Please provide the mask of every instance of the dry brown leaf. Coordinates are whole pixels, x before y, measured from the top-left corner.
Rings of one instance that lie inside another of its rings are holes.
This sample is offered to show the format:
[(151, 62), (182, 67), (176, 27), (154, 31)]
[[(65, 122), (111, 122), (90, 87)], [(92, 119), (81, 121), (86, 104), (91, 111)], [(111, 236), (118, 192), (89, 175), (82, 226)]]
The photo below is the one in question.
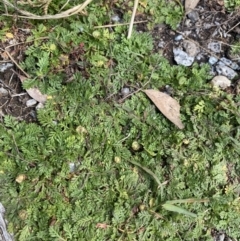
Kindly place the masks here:
[[(26, 89), (26, 90), (29, 95), (30, 96), (37, 101), (43, 104), (45, 103), (47, 99), (47, 95), (42, 94), (39, 90), (38, 88), (29, 88), (31, 89)], [(22, 83), (27, 79), (27, 78), (21, 75), (18, 75), (18, 76)]]
[(151, 89), (147, 89), (149, 90), (144, 90), (144, 91), (149, 98), (150, 98), (155, 105), (162, 113), (164, 115), (173, 123), (180, 129), (182, 129), (185, 127), (184, 126), (180, 119), (180, 106), (178, 102), (170, 96), (164, 93), (157, 90)]
[(96, 226), (96, 228), (106, 229), (107, 228), (111, 226), (109, 225), (108, 225), (105, 223), (97, 223)]
[(197, 5), (199, 1), (200, 0), (185, 0), (185, 13), (187, 14), (194, 9)]

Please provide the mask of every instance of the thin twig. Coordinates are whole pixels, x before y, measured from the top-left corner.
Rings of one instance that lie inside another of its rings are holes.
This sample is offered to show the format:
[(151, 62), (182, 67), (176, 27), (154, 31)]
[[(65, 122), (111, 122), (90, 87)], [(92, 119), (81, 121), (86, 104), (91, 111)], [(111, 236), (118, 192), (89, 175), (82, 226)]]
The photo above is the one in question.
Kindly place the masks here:
[(136, 12), (138, 5), (139, 0), (135, 0), (134, 2), (134, 6), (132, 14), (130, 23), (129, 28), (128, 34), (127, 38), (129, 39), (131, 37), (133, 26), (134, 20), (136, 13)]
[[(106, 28), (120, 26), (130, 25), (130, 23), (119, 23), (117, 24), (110, 24), (101, 26), (97, 26), (93, 27), (96, 29), (101, 28)], [(143, 20), (141, 21), (137, 21), (132, 24), (137, 24), (141, 23), (148, 22), (147, 20)]]
[(28, 79), (30, 77), (21, 67), (14, 59), (9, 52), (5, 49), (5, 50), (1, 48), (0, 49), (0, 50), (6, 53), (11, 60), (18, 68), (19, 69), (23, 72), (21, 73), (25, 73), (24, 74)]
[(227, 35), (229, 32), (230, 32), (240, 24), (240, 22), (238, 22), (238, 23), (231, 28), (231, 29), (226, 32)]
[[(26, 44), (37, 40), (41, 40), (48, 39), (48, 37), (43, 37), (35, 39), (29, 41), (16, 43), (8, 46), (6, 47), (5, 48), (5, 49), (0, 48), (0, 50), (6, 53), (10, 59), (22, 72), (22, 74), (23, 72), (28, 79), (30, 77), (19, 65), (14, 59), (8, 51), (7, 49), (21, 44)], [(8, 62), (10, 61), (6, 61), (4, 62)]]
[(10, 46), (5, 47), (5, 50), (12, 47), (18, 46), (18, 45), (30, 43), (38, 40), (42, 40), (49, 39), (49, 37), (40, 37), (38, 38), (37, 38), (23, 42), (19, 42), (14, 44), (8, 45)]

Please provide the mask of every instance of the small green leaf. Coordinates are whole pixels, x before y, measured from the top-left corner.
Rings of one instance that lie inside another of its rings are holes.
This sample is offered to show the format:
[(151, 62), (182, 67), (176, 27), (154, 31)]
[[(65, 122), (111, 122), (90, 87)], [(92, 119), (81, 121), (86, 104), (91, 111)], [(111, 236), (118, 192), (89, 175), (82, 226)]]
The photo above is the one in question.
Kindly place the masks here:
[(180, 213), (188, 216), (195, 217), (193, 218), (197, 217), (197, 215), (184, 209), (174, 205), (167, 203), (166, 203), (162, 205), (164, 209), (168, 210), (169, 211)]

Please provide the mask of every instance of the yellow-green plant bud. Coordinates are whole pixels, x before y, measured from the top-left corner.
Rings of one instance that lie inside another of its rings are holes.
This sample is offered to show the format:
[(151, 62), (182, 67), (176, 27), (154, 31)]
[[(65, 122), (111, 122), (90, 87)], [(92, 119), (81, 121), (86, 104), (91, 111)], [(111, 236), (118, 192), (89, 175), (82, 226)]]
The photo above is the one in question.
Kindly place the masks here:
[(121, 158), (119, 156), (115, 156), (114, 159), (114, 160), (116, 163), (120, 163), (121, 162)]
[(94, 38), (99, 38), (101, 34), (100, 32), (96, 30), (96, 32), (95, 30), (92, 34)]
[(146, 206), (144, 204), (140, 204), (142, 205), (139, 205), (139, 210), (142, 211), (146, 209)]
[(136, 151), (140, 150), (141, 146), (137, 141), (133, 141), (132, 145), (132, 149), (135, 151)]

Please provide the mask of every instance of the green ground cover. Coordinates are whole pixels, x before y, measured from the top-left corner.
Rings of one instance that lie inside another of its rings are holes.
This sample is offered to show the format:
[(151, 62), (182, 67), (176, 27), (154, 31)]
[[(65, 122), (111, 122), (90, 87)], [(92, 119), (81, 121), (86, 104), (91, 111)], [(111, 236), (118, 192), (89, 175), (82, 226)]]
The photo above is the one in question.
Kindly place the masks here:
[[(14, 233), (18, 241), (39, 240), (50, 241), (79, 240), (163, 240), (167, 241), (182, 240), (212, 240), (211, 229), (224, 230), (235, 239), (240, 239), (239, 229), (240, 217), (239, 195), (240, 113), (239, 108), (240, 97), (210, 87), (209, 65), (186, 67), (170, 65), (160, 54), (153, 52), (153, 40), (150, 34), (134, 31), (131, 39), (126, 39), (127, 26), (116, 26), (113, 31), (107, 28), (94, 29), (94, 26), (104, 25), (108, 21), (112, 11), (102, 2), (89, 4), (87, 16), (76, 16), (59, 21), (51, 20), (42, 22), (31, 19), (32, 27), (25, 59), (20, 65), (31, 77), (24, 83), (23, 88), (36, 86), (50, 97), (43, 108), (37, 111), (38, 123), (19, 122), (10, 116), (4, 116), (4, 122), (0, 124), (0, 184), (0, 200), (6, 206), (9, 223), (9, 231)], [(143, 92), (139, 91), (119, 103), (119, 94), (122, 87), (129, 85), (134, 90), (141, 88), (160, 88), (169, 84), (174, 90), (174, 98), (178, 100), (181, 106), (181, 118), (185, 126), (183, 130), (178, 129), (160, 113)], [(182, 9), (178, 2), (173, 2), (171, 7), (163, 1), (157, 4), (150, 0), (146, 7), (140, 7), (139, 11), (151, 16), (152, 22), (148, 26), (150, 31), (155, 22), (164, 21), (174, 28), (183, 14)], [(77, 71), (68, 82), (65, 70), (74, 58), (77, 48), (80, 52), (76, 57)], [(119, 8), (126, 10), (123, 18), (127, 23), (131, 16), (128, 7), (119, 2)], [(11, 26), (13, 20), (2, 16), (7, 27)], [(75, 170), (71, 173), (69, 163), (75, 163)], [(24, 20), (17, 20), (16, 26), (23, 24)], [(49, 6), (49, 12), (54, 11), (54, 6)]]

